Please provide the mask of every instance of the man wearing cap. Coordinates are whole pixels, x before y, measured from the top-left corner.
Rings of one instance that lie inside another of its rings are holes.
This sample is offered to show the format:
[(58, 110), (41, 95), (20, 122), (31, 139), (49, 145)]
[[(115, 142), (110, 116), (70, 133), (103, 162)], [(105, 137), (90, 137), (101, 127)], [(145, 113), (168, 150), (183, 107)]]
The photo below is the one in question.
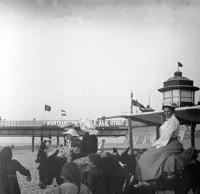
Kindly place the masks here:
[(151, 147), (142, 155), (141, 156), (138, 162), (138, 165), (136, 169), (136, 176), (139, 180), (143, 180), (143, 181), (156, 179), (163, 175), (163, 173), (170, 174), (170, 173), (174, 173), (175, 169), (175, 160), (174, 156), (182, 152), (183, 148), (182, 144), (178, 141), (178, 136), (180, 128), (180, 126), (179, 122), (175, 116), (174, 113), (176, 106), (177, 105), (173, 102), (165, 102), (162, 107), (163, 109), (163, 113), (165, 120), (164, 122), (159, 129), (160, 135), (159, 139), (155, 141)]

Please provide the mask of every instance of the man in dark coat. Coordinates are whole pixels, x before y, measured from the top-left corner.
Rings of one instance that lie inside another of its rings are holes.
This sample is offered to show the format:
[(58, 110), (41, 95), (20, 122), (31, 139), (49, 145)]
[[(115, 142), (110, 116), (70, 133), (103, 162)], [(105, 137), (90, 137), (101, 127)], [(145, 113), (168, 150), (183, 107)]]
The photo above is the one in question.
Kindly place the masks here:
[(87, 155), (88, 153), (87, 152), (88, 142), (89, 136), (89, 132), (85, 131), (87, 132), (84, 132), (84, 134), (82, 138), (81, 149), (81, 151), (82, 153)]
[(88, 145), (87, 150), (88, 154), (91, 153), (96, 153), (98, 149), (98, 139), (96, 135), (95, 134), (91, 134), (90, 136), (89, 134)]
[(89, 132), (85, 132), (85, 133), (82, 139), (81, 150), (82, 153), (86, 155), (90, 154), (91, 153), (96, 153), (98, 149), (98, 141), (97, 136), (93, 134), (91, 135), (90, 136)]

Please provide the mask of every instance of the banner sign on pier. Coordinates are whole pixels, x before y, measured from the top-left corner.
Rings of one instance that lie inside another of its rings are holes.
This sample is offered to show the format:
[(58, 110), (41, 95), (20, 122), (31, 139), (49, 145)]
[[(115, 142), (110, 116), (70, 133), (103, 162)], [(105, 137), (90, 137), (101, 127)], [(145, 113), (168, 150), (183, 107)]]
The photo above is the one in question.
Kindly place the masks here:
[[(93, 123), (95, 127), (123, 127), (127, 126), (127, 124), (125, 120), (92, 120), (92, 124)], [(48, 126), (57, 125), (55, 126), (65, 127), (71, 125), (79, 126), (79, 121), (77, 120), (72, 120), (58, 121), (54, 120), (56, 121), (46, 121), (46, 125)]]
[[(79, 120), (49, 120), (47, 121), (0, 121), (0, 127), (34, 127), (51, 126), (66, 127), (72, 125), (79, 127), (80, 125), (80, 124)], [(92, 120), (92, 124), (93, 123), (95, 127), (100, 128), (118, 127), (126, 127), (127, 125), (127, 121), (125, 120)]]

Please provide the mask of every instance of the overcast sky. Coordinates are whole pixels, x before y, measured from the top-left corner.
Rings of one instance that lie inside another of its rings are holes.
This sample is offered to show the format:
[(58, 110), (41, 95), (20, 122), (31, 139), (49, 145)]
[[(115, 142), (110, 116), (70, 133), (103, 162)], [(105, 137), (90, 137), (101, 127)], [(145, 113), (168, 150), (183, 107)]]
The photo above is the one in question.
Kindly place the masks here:
[[(130, 113), (130, 93), (133, 92), (134, 98), (138, 99), (142, 104), (147, 105), (149, 96), (151, 96), (151, 106), (156, 109), (161, 109), (162, 95), (157, 90), (177, 70), (177, 62), (179, 61), (183, 64), (182, 75), (194, 80), (194, 86), (200, 87), (200, 12), (200, 3), (196, 1), (173, 1), (173, 3), (163, 3), (168, 1), (127, 1), (113, 0), (109, 1), (93, 0), (72, 1), (60, 0), (37, 0), (9, 1), (3, 0), (0, 4), (0, 80), (1, 84), (0, 107), (0, 116), (9, 120), (31, 120), (35, 117), (38, 121), (44, 119), (44, 104), (48, 104), (52, 108), (51, 112), (46, 112), (45, 119), (60, 119), (60, 109), (65, 109), (67, 113), (66, 119), (79, 119), (83, 117), (94, 119), (103, 115), (109, 116), (124, 113)], [(196, 103), (199, 99), (200, 94), (196, 92)]]

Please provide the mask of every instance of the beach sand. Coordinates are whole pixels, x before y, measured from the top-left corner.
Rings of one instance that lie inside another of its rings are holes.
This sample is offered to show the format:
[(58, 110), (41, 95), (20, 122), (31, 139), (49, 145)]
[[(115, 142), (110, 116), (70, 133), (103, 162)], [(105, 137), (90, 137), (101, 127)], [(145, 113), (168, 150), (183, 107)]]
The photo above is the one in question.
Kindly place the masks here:
[(57, 193), (56, 191), (55, 184), (52, 185), (47, 187), (46, 189), (40, 189), (38, 183), (39, 185), (39, 179), (38, 168), (37, 170), (38, 165), (35, 161), (37, 153), (37, 149), (33, 152), (32, 153), (31, 148), (28, 149), (17, 149), (13, 151), (13, 158), (17, 160), (24, 166), (28, 169), (29, 169), (32, 177), (32, 181), (28, 182), (24, 176), (18, 173), (17, 174), (18, 180), (22, 194), (52, 194)]
[[(18, 180), (22, 194), (58, 194), (58, 190), (56, 188), (56, 182), (49, 186), (48, 185), (46, 189), (40, 189), (39, 186), (39, 177), (38, 168), (37, 170), (38, 165), (35, 161), (37, 153), (38, 150), (36, 148), (34, 152), (31, 151), (31, 146), (22, 146), (20, 147), (15, 147), (15, 149), (13, 151), (13, 159), (15, 159), (19, 161), (23, 166), (30, 170), (31, 175), (32, 177), (32, 181), (30, 182), (26, 181), (26, 177), (18, 173), (17, 174)], [(109, 148), (105, 148), (107, 152), (108, 151), (112, 151), (113, 150)], [(110, 145), (109, 147), (116, 147), (116, 145), (114, 146)], [(121, 150), (118, 151), (121, 152)]]

